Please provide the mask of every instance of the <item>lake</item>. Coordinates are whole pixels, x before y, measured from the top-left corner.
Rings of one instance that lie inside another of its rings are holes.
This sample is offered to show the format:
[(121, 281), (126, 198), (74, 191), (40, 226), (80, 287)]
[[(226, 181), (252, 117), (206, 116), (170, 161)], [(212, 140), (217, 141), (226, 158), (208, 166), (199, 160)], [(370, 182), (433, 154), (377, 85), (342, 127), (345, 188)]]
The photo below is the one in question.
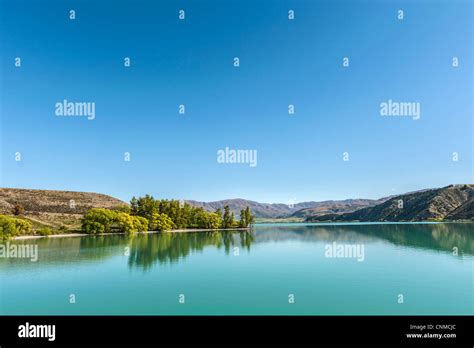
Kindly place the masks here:
[(130, 237), (119, 235), (36, 239), (10, 242), (10, 246), (29, 245), (38, 247), (37, 263), (25, 258), (0, 258), (0, 315), (36, 314), (41, 315), (67, 314), (134, 315), (356, 315), (382, 314), (393, 315), (410, 314), (447, 315), (452, 314), (473, 315), (474, 224), (436, 223), (370, 223), (363, 224), (257, 224), (252, 231), (143, 234)]

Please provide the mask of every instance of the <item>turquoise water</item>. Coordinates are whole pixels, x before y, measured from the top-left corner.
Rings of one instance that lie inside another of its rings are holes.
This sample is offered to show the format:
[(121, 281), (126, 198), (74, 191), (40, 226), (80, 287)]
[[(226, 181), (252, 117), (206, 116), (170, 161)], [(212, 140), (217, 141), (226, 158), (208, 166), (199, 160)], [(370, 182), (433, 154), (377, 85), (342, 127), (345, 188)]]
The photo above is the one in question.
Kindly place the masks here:
[[(473, 314), (474, 224), (273, 224), (269, 225), (256, 225), (252, 232), (167, 233), (139, 235), (132, 237), (116, 235), (92, 237), (53, 238), (10, 242), (15, 245), (30, 244), (38, 245), (39, 257), (37, 262), (18, 258), (0, 258), (0, 314), (127, 314), (136, 315), (185, 314), (222, 315), (259, 314), (357, 315), (376, 314)], [(328, 257), (327, 250), (335, 242), (338, 246), (363, 248), (363, 261), (360, 254), (340, 254), (345, 257)], [(70, 294), (75, 295), (75, 303), (70, 303)], [(399, 303), (399, 295), (403, 295), (403, 303)]]

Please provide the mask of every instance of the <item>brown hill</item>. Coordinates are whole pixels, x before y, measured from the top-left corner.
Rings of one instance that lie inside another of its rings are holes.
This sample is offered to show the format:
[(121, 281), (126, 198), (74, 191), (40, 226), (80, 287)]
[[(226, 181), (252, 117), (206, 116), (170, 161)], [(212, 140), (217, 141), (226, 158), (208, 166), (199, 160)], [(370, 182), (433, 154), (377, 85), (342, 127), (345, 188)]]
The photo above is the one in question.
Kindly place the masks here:
[(90, 208), (108, 208), (110, 209), (127, 204), (127, 203), (107, 195), (95, 193), (48, 190), (18, 189), (11, 188), (0, 188), (0, 214), (12, 215), (15, 205), (19, 205), (23, 207), (25, 211), (23, 215), (29, 219), (37, 226), (44, 226), (58, 228), (62, 226), (75, 230), (79, 229), (80, 223), (80, 219)]

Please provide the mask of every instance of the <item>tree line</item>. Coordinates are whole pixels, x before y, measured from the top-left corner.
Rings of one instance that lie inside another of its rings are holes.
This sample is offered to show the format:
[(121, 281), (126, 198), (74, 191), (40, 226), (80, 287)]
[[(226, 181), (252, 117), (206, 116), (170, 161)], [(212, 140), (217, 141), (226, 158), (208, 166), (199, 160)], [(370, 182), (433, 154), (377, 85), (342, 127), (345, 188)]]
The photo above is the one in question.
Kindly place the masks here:
[(146, 195), (138, 198), (133, 197), (130, 202), (130, 206), (122, 206), (112, 210), (101, 208), (96, 208), (89, 210), (82, 220), (82, 230), (87, 233), (98, 233), (121, 232), (129, 233), (147, 231), (165, 231), (177, 229), (190, 229), (194, 228), (205, 229), (246, 228), (254, 222), (254, 217), (251, 212), (249, 207), (240, 211), (240, 215), (238, 220), (235, 218), (228, 205), (224, 206), (224, 211), (218, 209), (214, 212), (207, 212), (201, 207), (195, 207), (185, 202), (181, 202), (177, 200), (159, 200), (155, 199), (150, 195)]

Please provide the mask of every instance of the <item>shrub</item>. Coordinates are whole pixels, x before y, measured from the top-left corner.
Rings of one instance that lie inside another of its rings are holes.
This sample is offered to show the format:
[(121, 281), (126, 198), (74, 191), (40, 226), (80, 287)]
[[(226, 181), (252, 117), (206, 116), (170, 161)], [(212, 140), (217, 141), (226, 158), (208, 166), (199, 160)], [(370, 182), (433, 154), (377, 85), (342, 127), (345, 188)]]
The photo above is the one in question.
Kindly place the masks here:
[(82, 225), (82, 229), (85, 233), (96, 234), (100, 234), (105, 233), (105, 226), (99, 222), (91, 221), (92, 222), (88, 222)]
[(38, 234), (42, 236), (47, 236), (52, 234), (53, 233), (52, 229), (47, 227), (45, 227), (41, 228), (41, 229), (37, 231), (37, 235)]
[(31, 231), (32, 229), (32, 223), (29, 221), (23, 219), (17, 218), (12, 218), (15, 224), (19, 234), (25, 234)]
[(222, 227), (223, 222), (222, 218), (217, 214), (219, 213), (211, 213), (201, 210), (197, 212), (196, 217), (196, 223), (195, 227), (197, 228), (210, 229), (218, 229)]
[(148, 231), (148, 228), (149, 224), (147, 219), (143, 217), (139, 216), (133, 216), (136, 229), (138, 230), (136, 231), (143, 232)]
[(7, 217), (2, 215), (0, 215), (0, 239), (6, 239), (10, 238), (19, 234), (16, 226), (12, 218)]
[[(198, 220), (199, 228), (212, 229), (219, 229), (222, 225), (222, 220), (220, 216), (217, 215), (219, 214), (214, 213), (210, 213), (204, 212), (204, 213), (200, 215)], [(230, 224), (229, 226), (226, 227), (230, 227)]]
[(135, 218), (126, 213), (118, 213), (116, 219), (118, 227), (121, 232), (129, 233), (133, 233), (138, 232), (137, 226), (136, 225)]
[(112, 226), (117, 220), (117, 215), (120, 214), (110, 210), (102, 208), (95, 208), (88, 211), (82, 220), (82, 230), (87, 233), (107, 233), (111, 232)]
[(116, 207), (112, 209), (113, 211), (120, 212), (124, 213), (131, 214), (131, 207), (125, 204), (121, 204), (123, 205), (116, 206)]
[(32, 227), (31, 222), (23, 219), (5, 216), (6, 215), (0, 215), (0, 239), (7, 239), (18, 235), (27, 233), (31, 231)]
[(122, 232), (128, 233), (143, 232), (148, 230), (148, 220), (145, 218), (136, 216), (132, 216), (128, 214), (124, 213), (118, 213), (117, 216), (117, 221), (118, 229)]
[(151, 224), (150, 225), (150, 229), (154, 231), (168, 231), (173, 229), (173, 222), (169, 217), (167, 214), (161, 213), (153, 213), (152, 218)]
[(82, 230), (87, 233), (96, 233), (100, 234), (102, 233), (119, 232), (132, 233), (146, 231), (148, 230), (148, 220), (145, 218), (137, 216), (132, 216), (127, 213), (99, 208), (96, 208), (89, 210), (82, 220)]
[[(210, 213), (208, 219), (208, 223), (206, 228), (214, 229), (218, 229), (221, 227), (222, 223), (222, 218), (218, 215), (215, 213)], [(231, 222), (231, 226), (233, 222), (233, 220), (232, 219)]]

